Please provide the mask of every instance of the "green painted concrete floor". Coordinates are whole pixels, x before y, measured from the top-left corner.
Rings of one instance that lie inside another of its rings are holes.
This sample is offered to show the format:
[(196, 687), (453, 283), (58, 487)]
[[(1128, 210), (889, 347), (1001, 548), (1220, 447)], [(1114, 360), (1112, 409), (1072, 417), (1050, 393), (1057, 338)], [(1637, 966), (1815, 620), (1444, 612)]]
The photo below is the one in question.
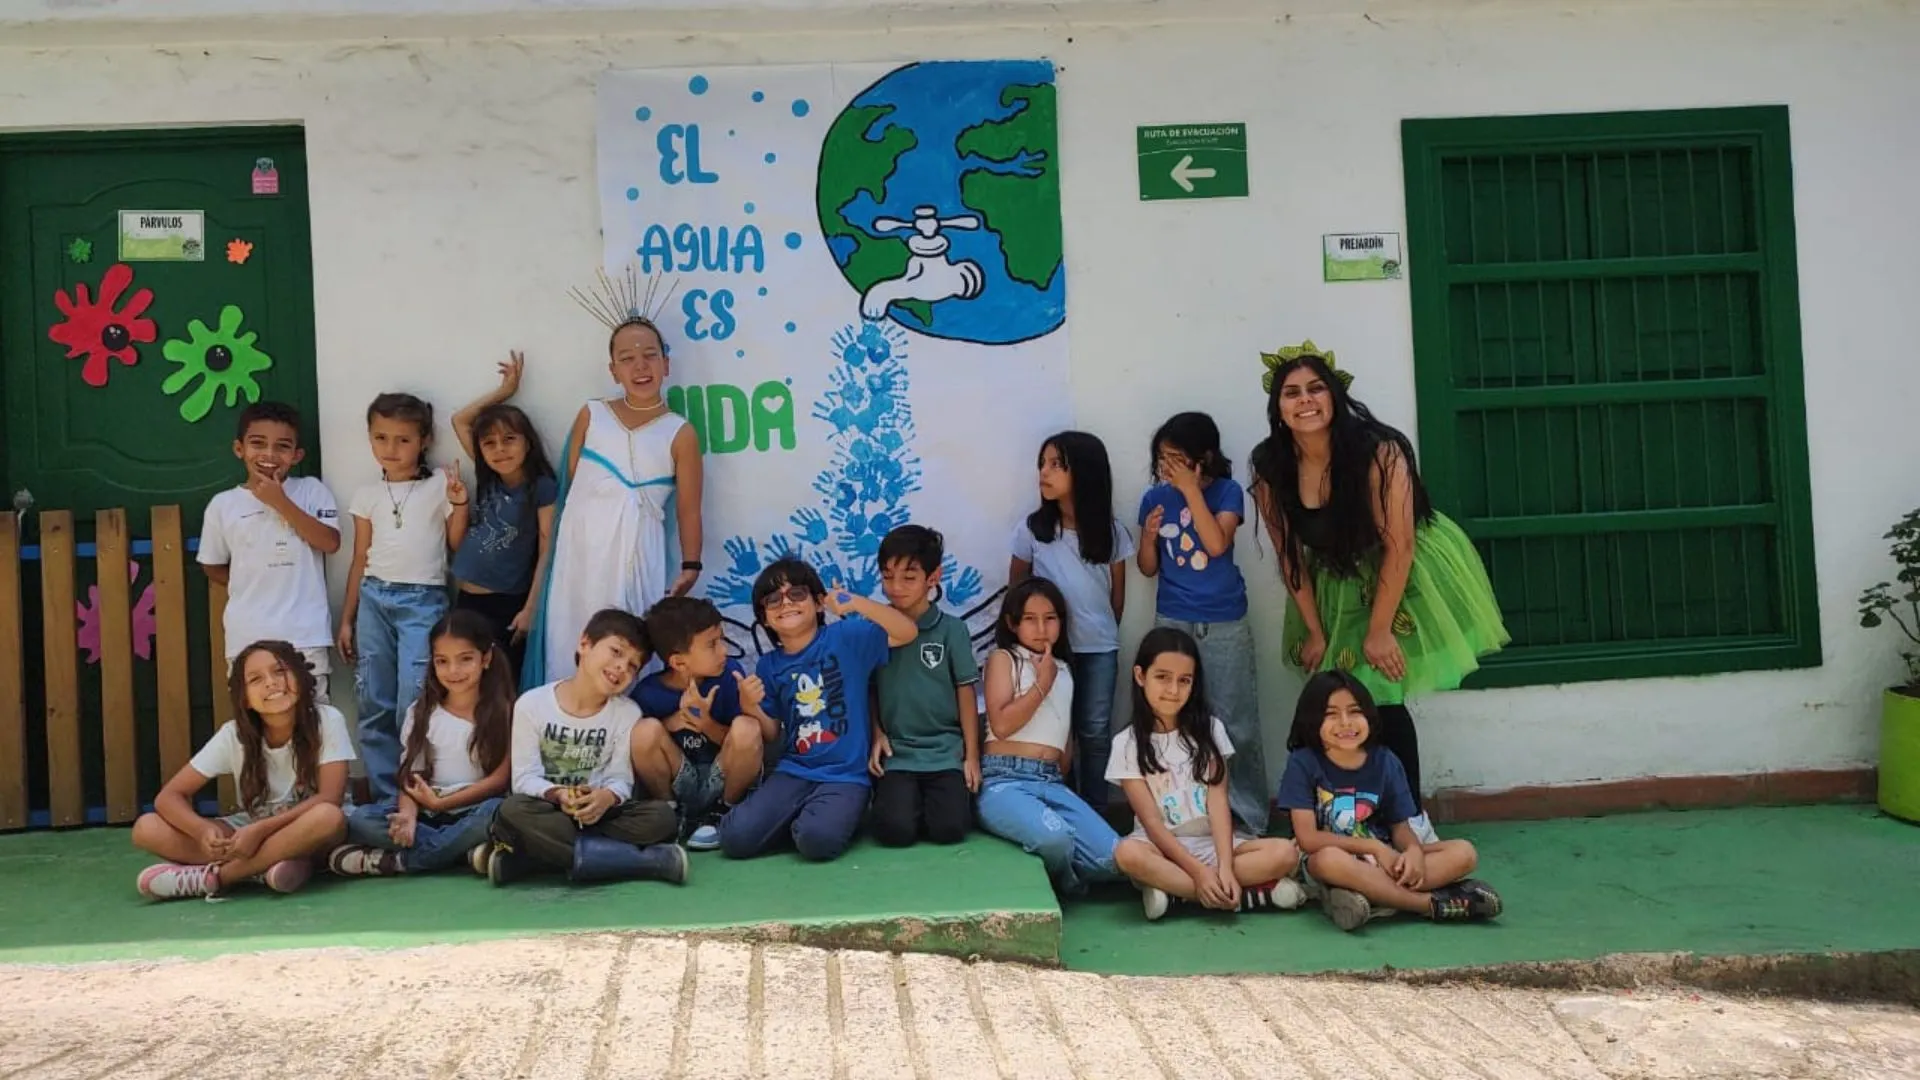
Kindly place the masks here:
[(741, 933), (755, 938), (834, 946), (897, 948), (1014, 960), (1056, 956), (1060, 933), (1059, 908), (1039, 866), (1017, 848), (982, 834), (959, 846), (890, 850), (862, 842), (833, 864), (811, 864), (791, 854), (741, 862), (711, 852), (692, 856), (689, 884), (627, 883), (572, 887), (559, 877), (535, 877), (498, 890), (464, 869), (410, 878), (343, 880), (319, 874), (299, 893), (281, 896), (251, 885), (214, 904), (197, 899), (154, 904), (139, 897), (134, 880), (153, 858), (130, 847), (125, 829), (100, 828), (64, 833), (39, 832), (0, 837), (0, 962), (68, 962), (163, 957), (197, 958), (238, 951), (335, 946), (396, 947), (532, 936), (543, 933), (634, 929)]
[(1920, 894), (1920, 830), (1855, 805), (1650, 814), (1543, 822), (1478, 824), (1455, 831), (1480, 845), (1483, 878), (1501, 890), (1508, 912), (1493, 924), (1435, 926), (1404, 918), (1375, 922), (1356, 934), (1342, 934), (1315, 910), (1231, 917), (1178, 908), (1151, 926), (1142, 920), (1136, 894), (1123, 886), (1065, 905), (1063, 920), (1037, 864), (1008, 844), (979, 835), (960, 847), (884, 850), (864, 843), (834, 864), (809, 865), (789, 856), (735, 863), (714, 854), (695, 855), (691, 886), (632, 884), (574, 889), (552, 880), (496, 890), (463, 873), (417, 879), (343, 882), (322, 879), (289, 898), (248, 890), (223, 903), (145, 903), (132, 884), (146, 860), (117, 828), (0, 837), (0, 962), (79, 962), (338, 945), (390, 947), (621, 928), (747, 932), (766, 940), (927, 950), (994, 958), (1060, 960), (1070, 969), (1127, 974), (1413, 969), (1594, 958), (1614, 953), (1683, 951), (1720, 955), (1920, 949), (1920, 924), (1909, 898)]

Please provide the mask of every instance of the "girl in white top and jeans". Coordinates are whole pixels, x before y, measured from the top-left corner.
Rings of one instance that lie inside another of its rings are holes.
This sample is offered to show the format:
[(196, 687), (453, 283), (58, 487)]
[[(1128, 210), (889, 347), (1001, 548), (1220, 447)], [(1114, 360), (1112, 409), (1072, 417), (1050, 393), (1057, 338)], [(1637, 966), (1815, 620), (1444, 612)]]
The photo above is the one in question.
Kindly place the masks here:
[(1041, 857), (1058, 892), (1081, 893), (1090, 882), (1120, 879), (1113, 852), (1120, 839), (1108, 823), (1065, 783), (1061, 768), (1072, 763), (1072, 677), (1056, 650), (1066, 638), (1067, 610), (1060, 590), (1046, 578), (1029, 578), (1008, 589), (995, 630), (995, 650), (988, 658), (985, 679), (988, 732), (982, 760), (983, 785), (976, 806), (981, 827)]

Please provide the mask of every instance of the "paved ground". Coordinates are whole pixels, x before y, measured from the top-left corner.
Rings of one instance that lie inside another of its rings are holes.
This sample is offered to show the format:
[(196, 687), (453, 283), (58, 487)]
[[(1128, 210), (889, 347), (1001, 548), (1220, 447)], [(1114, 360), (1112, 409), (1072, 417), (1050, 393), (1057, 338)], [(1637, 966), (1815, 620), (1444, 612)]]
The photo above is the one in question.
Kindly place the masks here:
[(136, 1080), (295, 1077), (747, 1078), (970, 1080), (976, 1077), (1206, 1077), (1210, 1080), (1360, 1080), (1371, 1077), (1519, 1078), (1842, 1077), (1851, 1080), (1910, 1077), (1920, 1057), (1920, 1014), (1908, 1009), (1731, 999), (1673, 991), (1581, 995), (1454, 986), (1425, 987), (1287, 976), (1155, 978), (1109, 977), (949, 959), (594, 934), (374, 952), (338, 949), (231, 955), (203, 961), (119, 963), (71, 968), (0, 966), (0, 1078)]

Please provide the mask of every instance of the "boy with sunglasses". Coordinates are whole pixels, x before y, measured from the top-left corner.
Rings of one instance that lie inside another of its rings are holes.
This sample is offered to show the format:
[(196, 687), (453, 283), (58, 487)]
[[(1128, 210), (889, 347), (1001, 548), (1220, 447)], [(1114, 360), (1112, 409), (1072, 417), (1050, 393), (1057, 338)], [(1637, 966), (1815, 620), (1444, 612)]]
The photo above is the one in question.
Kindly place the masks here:
[(815, 569), (798, 558), (785, 558), (768, 565), (752, 589), (756, 618), (779, 647), (760, 658), (755, 672), (765, 688), (762, 729), (777, 736), (785, 750), (773, 772), (720, 823), (720, 847), (730, 858), (751, 858), (791, 843), (803, 858), (822, 861), (837, 858), (849, 845), (867, 805), (871, 781), (867, 770), (870, 747), (869, 688), (875, 671), (887, 662), (890, 648), (912, 642), (919, 631), (913, 620), (889, 607), (836, 588), (828, 593)]

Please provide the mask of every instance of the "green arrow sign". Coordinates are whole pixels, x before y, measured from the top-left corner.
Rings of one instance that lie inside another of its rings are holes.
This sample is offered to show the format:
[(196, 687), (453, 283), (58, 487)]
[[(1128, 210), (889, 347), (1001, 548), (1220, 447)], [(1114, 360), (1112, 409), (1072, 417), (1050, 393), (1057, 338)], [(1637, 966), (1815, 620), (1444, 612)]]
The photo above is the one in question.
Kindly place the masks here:
[(1249, 192), (1246, 158), (1246, 129), (1243, 123), (1143, 126), (1137, 128), (1137, 152), (1140, 198), (1146, 200), (1245, 197)]

